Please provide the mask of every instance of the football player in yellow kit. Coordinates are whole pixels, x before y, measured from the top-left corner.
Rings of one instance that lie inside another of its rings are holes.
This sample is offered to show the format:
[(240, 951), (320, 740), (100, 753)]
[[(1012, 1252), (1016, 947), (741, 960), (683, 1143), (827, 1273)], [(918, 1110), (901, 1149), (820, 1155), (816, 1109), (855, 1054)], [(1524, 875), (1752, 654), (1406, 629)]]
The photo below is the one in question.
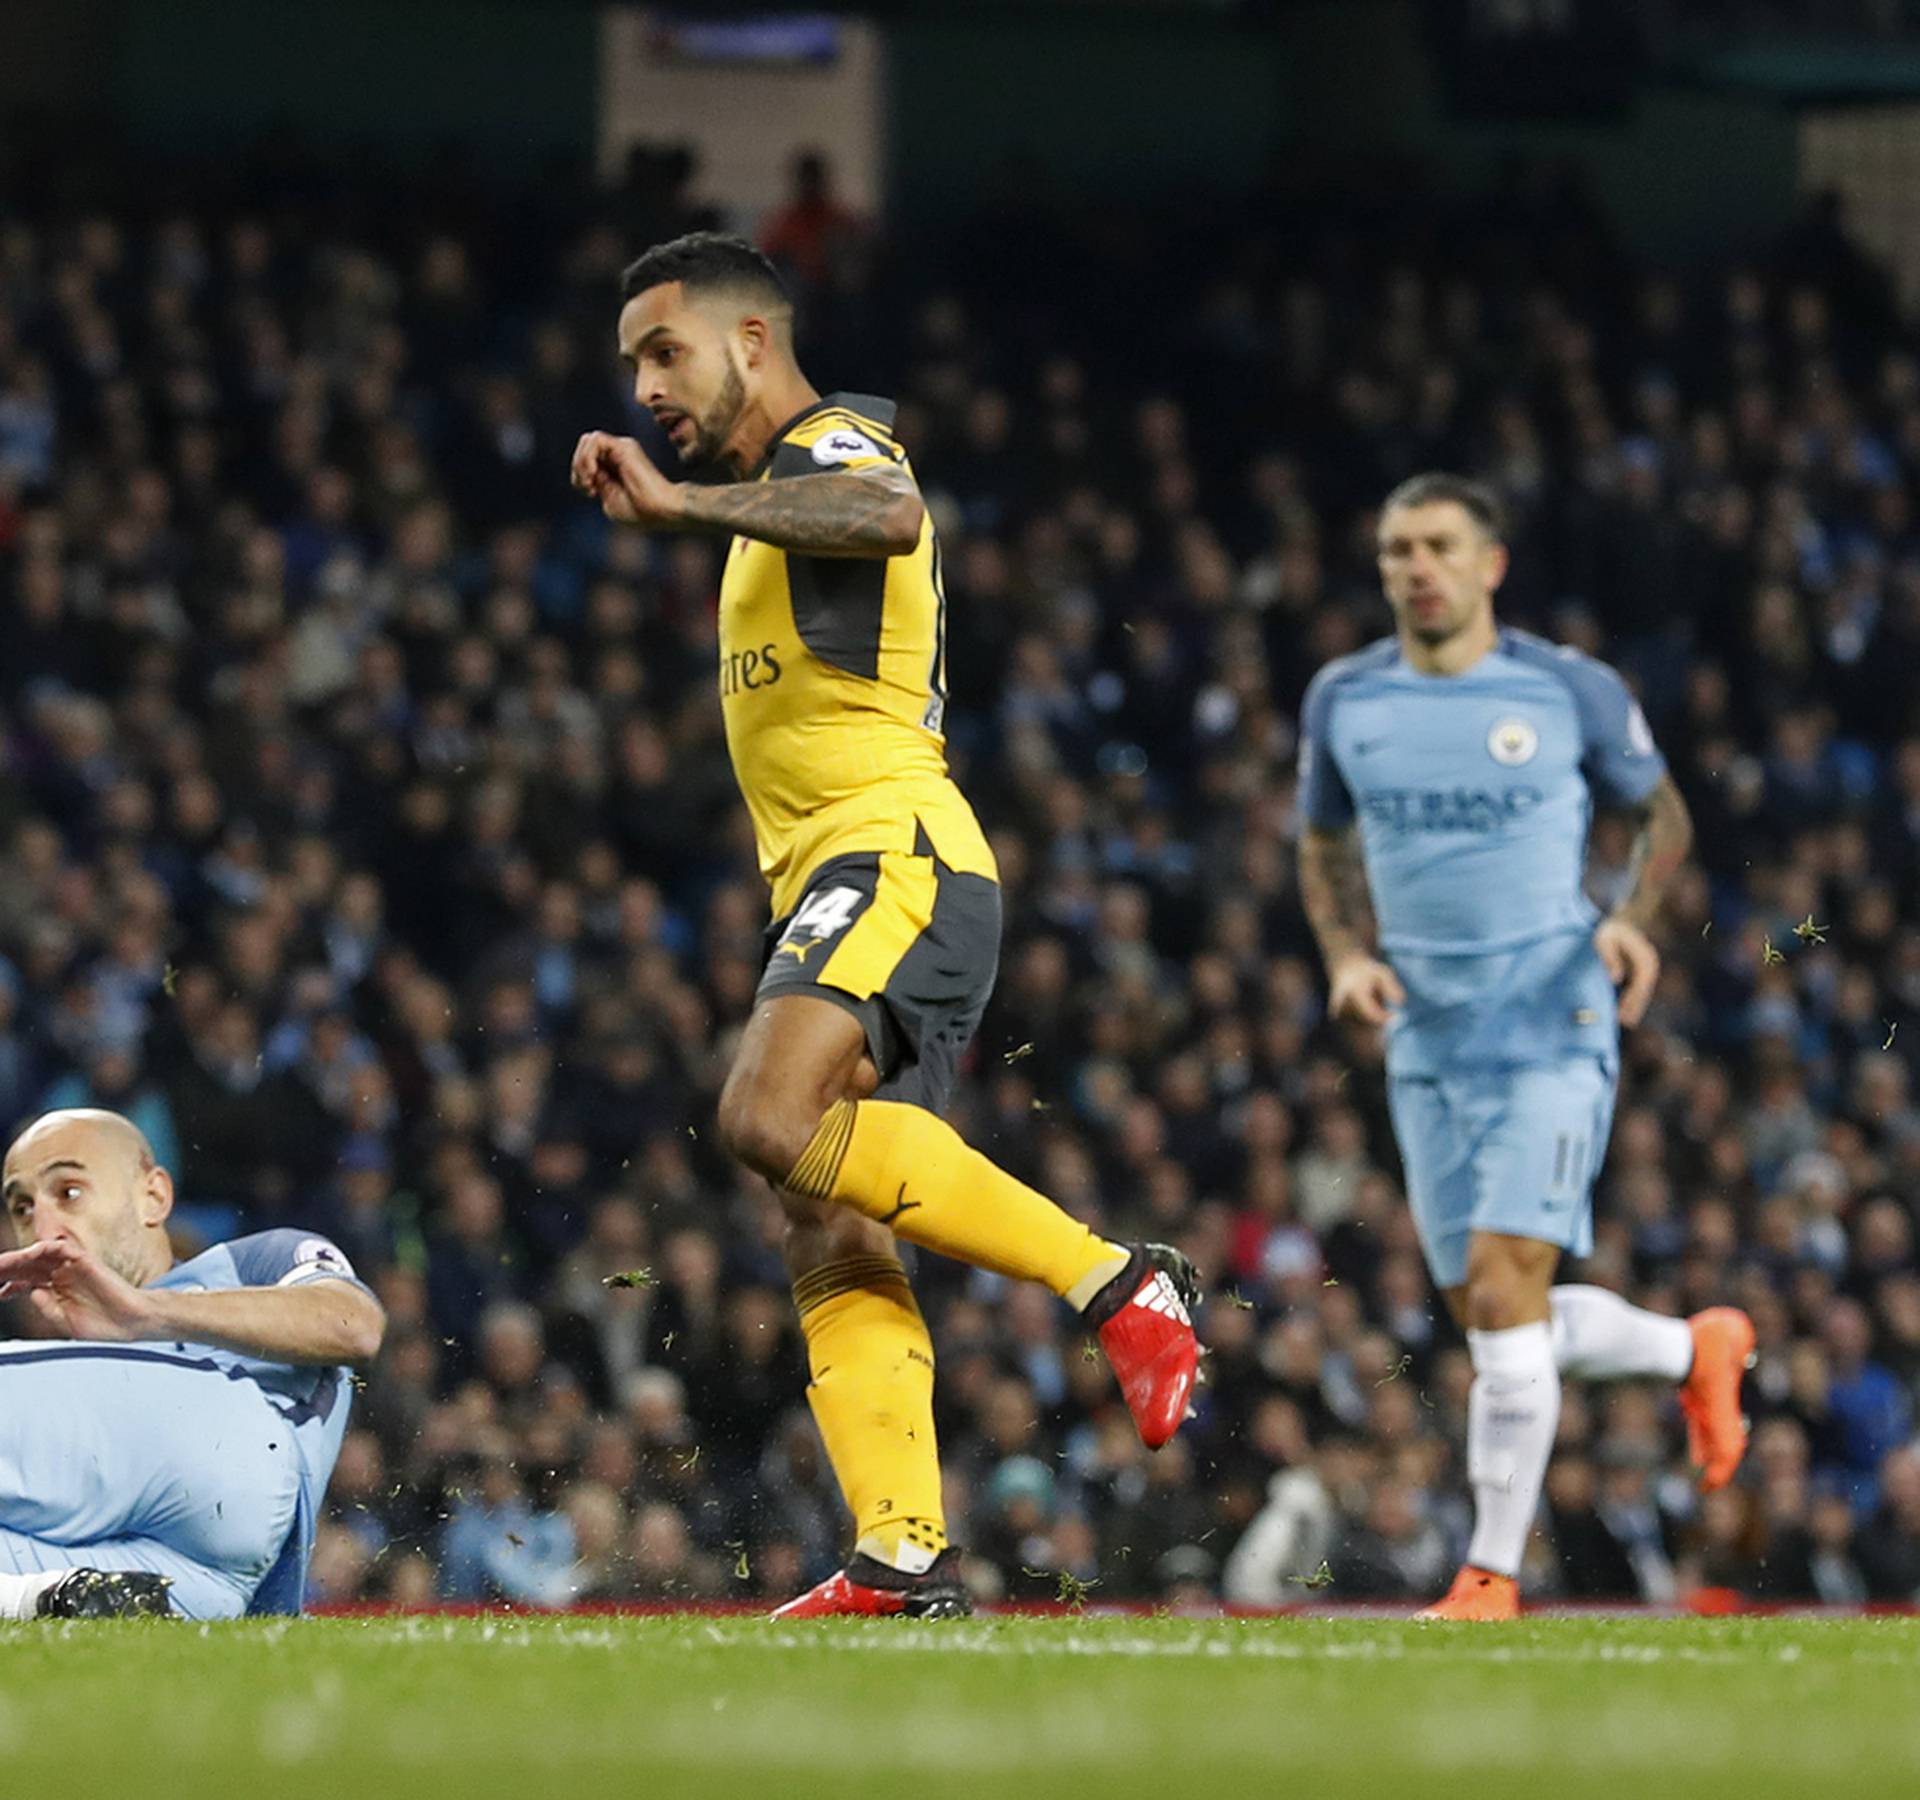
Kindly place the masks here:
[(856, 1525), (855, 1551), (846, 1568), (783, 1610), (788, 1617), (877, 1612), (951, 1617), (969, 1606), (944, 1523), (932, 1409), (933, 1349), (897, 1253), (895, 1237), (1013, 1278), (1039, 1281), (1078, 1309), (1099, 1336), (1145, 1442), (1162, 1445), (1186, 1415), (1197, 1362), (1192, 1268), (1171, 1248), (1108, 1242), (966, 1145), (942, 1117), (958, 1062), (985, 1009), (997, 967), (1001, 904), (992, 851), (944, 761), (945, 609), (937, 539), (885, 400), (845, 392), (819, 396), (794, 359), (791, 305), (774, 267), (744, 240), (700, 232), (654, 248), (626, 271), (617, 335), (640, 401), (661, 425), (684, 464), (733, 477), (710, 485), (670, 480), (631, 438), (588, 432), (576, 448), (571, 477), (615, 521), (649, 530), (711, 529), (732, 536), (720, 593), (720, 693), (727, 739), (774, 904), (766, 970), (718, 1111), (728, 1150), (777, 1186), (789, 1215), (787, 1258), (810, 1361), (809, 1401)]

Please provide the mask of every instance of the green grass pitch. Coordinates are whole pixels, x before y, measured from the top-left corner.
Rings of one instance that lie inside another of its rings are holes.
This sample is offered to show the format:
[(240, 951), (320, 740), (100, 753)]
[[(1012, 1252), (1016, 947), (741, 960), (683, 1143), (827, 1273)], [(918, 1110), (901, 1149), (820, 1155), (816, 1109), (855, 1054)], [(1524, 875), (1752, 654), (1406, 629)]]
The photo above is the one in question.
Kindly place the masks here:
[(1920, 1794), (1920, 1621), (1543, 1619), (1509, 1627), (1437, 1627), (1394, 1621), (1140, 1619), (1090, 1615), (925, 1627), (891, 1621), (787, 1628), (748, 1618), (367, 1619), (201, 1626), (146, 1623), (0, 1627), (0, 1782), (17, 1795), (305, 1797), (443, 1796), (886, 1797), (1095, 1796), (1429, 1797), (1527, 1795), (1543, 1800)]

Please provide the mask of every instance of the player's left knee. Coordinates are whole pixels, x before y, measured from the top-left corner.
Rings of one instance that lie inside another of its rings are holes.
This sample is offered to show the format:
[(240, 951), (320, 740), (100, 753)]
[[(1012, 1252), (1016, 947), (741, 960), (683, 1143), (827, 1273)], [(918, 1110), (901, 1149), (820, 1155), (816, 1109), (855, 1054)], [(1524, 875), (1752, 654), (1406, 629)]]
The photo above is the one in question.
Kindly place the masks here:
[(819, 1125), (821, 1109), (797, 1103), (789, 1096), (768, 1092), (761, 1083), (732, 1080), (722, 1093), (717, 1112), (718, 1135), (729, 1154), (777, 1186), (783, 1182), (805, 1151)]
[(1491, 1259), (1470, 1269), (1465, 1308), (1467, 1328), (1478, 1331), (1502, 1331), (1548, 1317), (1547, 1288), (1533, 1277), (1532, 1272), (1503, 1260)]
[(1473, 1331), (1498, 1331), (1545, 1320), (1550, 1315), (1549, 1292), (1559, 1251), (1548, 1244), (1493, 1235), (1476, 1239), (1469, 1251), (1463, 1323)]
[(1479, 1331), (1500, 1331), (1529, 1322), (1526, 1300), (1519, 1283), (1512, 1280), (1503, 1272), (1486, 1274), (1469, 1282), (1466, 1304), (1466, 1321), (1468, 1329)]

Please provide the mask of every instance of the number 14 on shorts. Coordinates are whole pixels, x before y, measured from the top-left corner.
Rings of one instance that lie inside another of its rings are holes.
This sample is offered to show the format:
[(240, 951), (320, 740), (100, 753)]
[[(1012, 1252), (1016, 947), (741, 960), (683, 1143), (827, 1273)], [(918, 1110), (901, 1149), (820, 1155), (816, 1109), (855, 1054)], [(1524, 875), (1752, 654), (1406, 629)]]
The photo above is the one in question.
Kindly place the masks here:
[(844, 931), (867, 896), (860, 889), (843, 885), (824, 889), (808, 895), (789, 921), (775, 954), (790, 955), (803, 965), (815, 947)]

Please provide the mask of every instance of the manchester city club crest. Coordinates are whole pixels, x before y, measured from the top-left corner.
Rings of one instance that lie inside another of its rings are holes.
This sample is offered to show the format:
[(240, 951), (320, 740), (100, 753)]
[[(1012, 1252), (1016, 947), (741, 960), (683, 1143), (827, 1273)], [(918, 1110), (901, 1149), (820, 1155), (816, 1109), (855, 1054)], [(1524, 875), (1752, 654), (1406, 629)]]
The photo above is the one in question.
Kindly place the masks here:
[(1531, 761), (1540, 746), (1537, 729), (1525, 718), (1507, 717), (1496, 722), (1489, 731), (1487, 745), (1489, 753), (1496, 762), (1507, 767), (1517, 767)]

